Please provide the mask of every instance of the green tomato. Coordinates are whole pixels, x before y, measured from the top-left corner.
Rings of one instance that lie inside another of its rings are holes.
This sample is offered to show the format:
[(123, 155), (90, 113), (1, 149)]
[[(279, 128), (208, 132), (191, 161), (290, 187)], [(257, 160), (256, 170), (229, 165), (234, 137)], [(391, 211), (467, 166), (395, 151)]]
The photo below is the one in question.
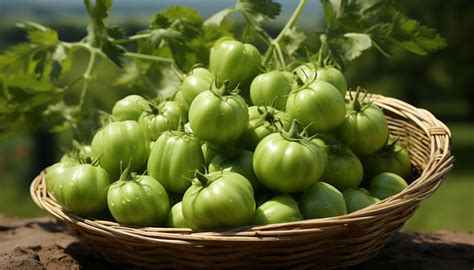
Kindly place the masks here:
[(182, 94), (186, 102), (189, 106), (197, 95), (203, 91), (211, 89), (211, 85), (214, 79), (212, 75), (208, 69), (200, 67), (193, 69), (187, 77), (183, 80), (181, 88)]
[(121, 99), (114, 104), (112, 111), (112, 116), (115, 121), (119, 121), (132, 120), (137, 121), (140, 115), (144, 112), (150, 110), (147, 100), (142, 97), (138, 95), (130, 95)]
[(391, 172), (396, 174), (404, 178), (409, 177), (411, 168), (411, 164), (409, 155), (408, 151), (404, 148), (400, 146), (394, 144), (388, 144), (381, 149), (376, 152), (372, 154), (367, 156), (361, 157), (361, 161), (364, 169), (364, 176), (369, 179), (381, 173), (386, 172)]
[(211, 162), (209, 166), (209, 172), (225, 171), (229, 171), (234, 172), (240, 174), (246, 178), (251, 184), (253, 188), (254, 192), (258, 192), (262, 187), (255, 174), (253, 167), (253, 152), (243, 150), (233, 154), (219, 154), (214, 157)]
[(291, 195), (280, 195), (273, 198), (264, 203), (256, 209), (253, 219), (251, 223), (257, 225), (263, 225), (279, 223), (298, 221), (303, 220), (303, 217), (298, 207), (298, 205)]
[(348, 111), (347, 115), (341, 125), (334, 131), (336, 136), (338, 137), (350, 147), (356, 155), (360, 156), (367, 155), (374, 153), (385, 145), (389, 135), (388, 125), (386, 120), (384, 114), (379, 107), (372, 103), (368, 104), (361, 104), (357, 99), (358, 91), (356, 97), (349, 105)]
[(142, 175), (132, 177), (126, 169), (120, 179), (112, 184), (109, 189), (107, 196), (107, 201), (109, 209), (112, 215), (117, 222), (130, 225), (141, 226), (159, 226), (164, 225), (170, 208), (169, 199), (166, 190), (157, 180), (150, 176)]
[(316, 68), (314, 64), (312, 63), (306, 63), (299, 66), (293, 70), (293, 73), (299, 81), (300, 84), (305, 84), (313, 81), (316, 77)]
[[(229, 87), (234, 88), (240, 85), (242, 90), (246, 88), (241, 86), (248, 86), (257, 74), (258, 76), (261, 63), (261, 55), (257, 48), (250, 44), (244, 43), (226, 38), (218, 40), (211, 49), (209, 61), (209, 70), (216, 79), (217, 85), (220, 86), (227, 80), (229, 81)], [(245, 95), (249, 93), (244, 93)]]
[(201, 145), (201, 149), (203, 153), (204, 159), (204, 165), (207, 167), (209, 167), (209, 165), (214, 157), (218, 155), (219, 153), (223, 153), (223, 147), (207, 142), (203, 142)]
[(386, 172), (375, 176), (370, 181), (369, 190), (370, 194), (382, 200), (389, 197), (399, 193), (403, 190), (408, 186), (407, 182), (400, 176), (393, 173)]
[[(72, 167), (66, 167), (64, 171), (58, 175), (55, 181), (54, 194), (55, 199), (66, 209), (80, 216), (87, 217), (96, 217), (102, 214), (107, 208), (107, 191), (110, 184), (112, 183), (108, 173), (104, 169), (88, 164), (80, 164)], [(59, 166), (54, 172), (58, 173)]]
[(191, 184), (189, 180), (193, 177), (195, 169), (203, 170), (204, 159), (200, 144), (197, 138), (184, 132), (178, 131), (166, 131), (157, 140), (153, 146), (148, 161), (147, 168), (149, 175), (156, 179), (169, 191), (178, 194), (183, 194)]
[(331, 185), (323, 182), (315, 182), (303, 193), (300, 199), (299, 204), (300, 209), (305, 219), (330, 217), (347, 214), (346, 204), (342, 193)]
[(77, 165), (80, 165), (78, 161), (69, 157), (65, 158), (66, 157), (62, 157), (60, 162), (56, 163), (52, 165), (46, 169), (45, 178), (46, 186), (48, 191), (56, 198), (58, 184), (56, 183), (63, 181), (67, 170), (68, 169)]
[(240, 139), (245, 148), (252, 151), (256, 148), (257, 144), (265, 137), (272, 133), (278, 132), (281, 129), (288, 130), (290, 126), (289, 116), (284, 112), (275, 109), (271, 107), (252, 106), (248, 108), (249, 112), (249, 124), (246, 130)]
[(335, 68), (331, 67), (327, 67), (325, 68), (321, 68), (317, 69), (316, 73), (316, 79), (328, 82), (337, 88), (343, 98), (345, 97), (347, 90), (347, 82), (344, 76), (341, 71)]
[(237, 140), (245, 131), (248, 125), (249, 119), (248, 108), (244, 100), (239, 95), (222, 95), (211, 90), (207, 90), (199, 94), (193, 101), (190, 107), (189, 116), (189, 121), (192, 131), (199, 139), (220, 145), (228, 144)]
[(253, 190), (249, 181), (241, 175), (233, 172), (225, 171), (221, 172), (215, 172), (205, 175), (197, 173), (192, 185), (186, 192), (183, 198), (182, 207), (184, 218), (191, 228), (207, 230), (228, 228), (248, 225), (253, 217), (255, 210), (255, 203)]
[(351, 213), (369, 206), (380, 200), (376, 198), (371, 196), (368, 191), (362, 188), (350, 188), (343, 191), (343, 195), (345, 199), (347, 211), (349, 213)]
[(173, 206), (169, 212), (167, 219), (167, 227), (174, 228), (188, 228), (190, 227), (187, 223), (184, 217), (182, 209), (182, 201), (180, 201)]
[(99, 158), (100, 166), (107, 170), (111, 176), (115, 178), (120, 175), (121, 165), (123, 169), (127, 164), (131, 162), (131, 169), (134, 171), (138, 171), (146, 163), (149, 153), (149, 142), (142, 127), (135, 121), (129, 121), (117, 122), (112, 122), (96, 133), (91, 144), (93, 157)]
[(283, 110), (285, 108), (288, 95), (291, 91), (293, 87), (294, 83), (293, 76), (290, 72), (273, 70), (269, 72), (261, 74), (254, 78), (251, 84), (250, 89), (250, 96), (252, 104), (259, 106), (262, 105), (267, 106), (271, 106), (279, 110)]
[(357, 156), (348, 148), (344, 146), (339, 145), (327, 146), (328, 159), (322, 178), (326, 182), (339, 189), (340, 190), (344, 190), (348, 188), (355, 188), (359, 186), (362, 181), (363, 177), (363, 168), (361, 163)]
[(312, 134), (329, 131), (337, 127), (344, 121), (346, 110), (344, 98), (340, 94), (334, 86), (324, 81), (316, 80), (310, 84), (299, 89), (293, 90), (290, 94), (287, 101), (286, 110), (291, 120), (292, 119), (298, 119), (304, 126), (308, 126), (308, 131)]
[(173, 99), (180, 107), (185, 113), (187, 113), (189, 112), (189, 108), (190, 104), (187, 103), (183, 95), (183, 94), (182, 90), (178, 90), (175, 94)]
[(138, 122), (145, 132), (148, 139), (153, 141), (157, 139), (161, 133), (167, 130), (173, 130), (177, 129), (180, 120), (186, 122), (187, 118), (187, 114), (183, 111), (177, 102), (173, 101), (165, 101), (154, 108), (150, 111), (142, 113), (138, 121)]
[(288, 134), (280, 133), (274, 133), (267, 136), (258, 144), (254, 153), (253, 164), (256, 176), (260, 182), (266, 187), (272, 190), (284, 193), (289, 193), (303, 191), (315, 182), (319, 180), (324, 170), (325, 165), (324, 160), (324, 154), (318, 146), (308, 138), (299, 138), (297, 135), (296, 125), (294, 121)]

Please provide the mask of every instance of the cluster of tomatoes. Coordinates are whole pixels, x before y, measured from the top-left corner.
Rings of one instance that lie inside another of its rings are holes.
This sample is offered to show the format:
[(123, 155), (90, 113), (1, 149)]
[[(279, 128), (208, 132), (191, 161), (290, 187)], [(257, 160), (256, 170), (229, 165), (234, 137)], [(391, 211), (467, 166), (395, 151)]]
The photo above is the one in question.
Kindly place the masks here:
[(262, 73), (261, 54), (253, 45), (223, 38), (211, 48), (209, 69), (197, 66), (183, 79), (182, 84), (173, 99), (156, 103), (137, 95), (127, 96), (116, 103), (112, 111), (113, 119), (95, 134), (90, 146), (83, 147), (74, 155), (68, 155), (46, 170), (47, 189), (64, 208), (81, 216), (101, 218), (108, 213), (119, 223), (140, 226), (184, 227), (202, 230), (222, 229), (239, 226), (269, 224), (342, 215), (366, 207), (401, 191), (408, 185), (404, 179), (410, 174), (410, 160), (407, 151), (390, 138), (387, 122), (381, 109), (360, 97), (359, 89), (349, 102), (344, 101), (348, 85), (340, 70), (330, 67), (318, 67), (311, 63), (303, 64), (291, 72), (276, 70)]

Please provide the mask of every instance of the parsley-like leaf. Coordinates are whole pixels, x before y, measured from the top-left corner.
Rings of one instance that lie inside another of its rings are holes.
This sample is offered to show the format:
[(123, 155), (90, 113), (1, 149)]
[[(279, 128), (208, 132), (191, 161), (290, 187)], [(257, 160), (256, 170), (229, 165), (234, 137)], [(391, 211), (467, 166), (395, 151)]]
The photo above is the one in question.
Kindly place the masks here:
[(281, 4), (270, 0), (239, 0), (236, 6), (237, 9), (252, 17), (256, 22), (261, 22), (265, 20), (275, 19), (281, 12)]

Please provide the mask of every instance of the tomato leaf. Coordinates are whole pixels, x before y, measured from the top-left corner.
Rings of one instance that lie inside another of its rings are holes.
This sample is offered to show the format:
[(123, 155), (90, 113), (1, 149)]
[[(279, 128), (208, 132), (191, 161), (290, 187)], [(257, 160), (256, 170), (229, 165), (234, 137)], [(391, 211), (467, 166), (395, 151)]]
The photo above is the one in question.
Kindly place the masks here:
[(236, 5), (236, 8), (244, 13), (248, 16), (250, 16), (257, 22), (261, 22), (264, 20), (269, 20), (274, 19), (280, 14), (281, 10), (281, 4), (270, 0), (239, 0)]

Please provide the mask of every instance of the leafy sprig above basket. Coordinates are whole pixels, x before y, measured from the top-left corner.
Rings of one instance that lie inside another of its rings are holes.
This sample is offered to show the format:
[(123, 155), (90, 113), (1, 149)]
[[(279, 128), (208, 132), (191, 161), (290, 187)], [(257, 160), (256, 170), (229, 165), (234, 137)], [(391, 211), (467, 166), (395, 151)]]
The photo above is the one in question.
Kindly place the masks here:
[[(148, 28), (128, 37), (123, 29), (110, 25), (108, 21), (113, 0), (83, 0), (90, 20), (86, 36), (75, 43), (60, 40), (55, 30), (32, 22), (17, 24), (27, 33), (28, 41), (8, 48), (0, 56), (0, 140), (14, 133), (28, 133), (39, 127), (46, 127), (52, 131), (61, 131), (78, 127), (81, 121), (93, 117), (90, 110), (84, 108), (92, 80), (98, 80), (100, 74), (96, 67), (99, 59), (107, 59), (122, 69), (122, 73), (114, 83), (139, 89), (149, 89), (161, 96), (171, 96), (176, 88), (180, 75), (189, 71), (192, 66), (198, 63), (207, 64), (210, 49), (216, 40), (225, 36), (234, 36), (234, 26), (227, 16), (239, 12), (244, 18), (243, 30), (237, 39), (262, 43), (261, 49), (265, 51), (264, 62), (270, 69), (290, 69), (298, 64), (311, 59), (343, 69), (371, 47), (388, 56), (399, 48), (420, 55), (425, 55), (445, 46), (445, 41), (435, 30), (423, 25), (402, 13), (396, 8), (395, 1), (331, 0), (321, 0), (326, 24), (326, 28), (309, 33), (303, 33), (296, 27), (296, 23), (308, 1), (301, 0), (291, 17), (278, 35), (273, 38), (265, 29), (262, 23), (274, 20), (280, 13), (282, 5), (272, 0), (237, 0), (234, 6), (224, 9), (205, 20), (193, 8), (177, 6), (160, 11), (152, 17)], [(67, 82), (58, 80), (74, 66), (72, 54), (77, 50), (88, 51), (87, 65), (79, 77)], [(77, 84), (82, 84), (76, 102), (65, 101), (65, 95)]]

